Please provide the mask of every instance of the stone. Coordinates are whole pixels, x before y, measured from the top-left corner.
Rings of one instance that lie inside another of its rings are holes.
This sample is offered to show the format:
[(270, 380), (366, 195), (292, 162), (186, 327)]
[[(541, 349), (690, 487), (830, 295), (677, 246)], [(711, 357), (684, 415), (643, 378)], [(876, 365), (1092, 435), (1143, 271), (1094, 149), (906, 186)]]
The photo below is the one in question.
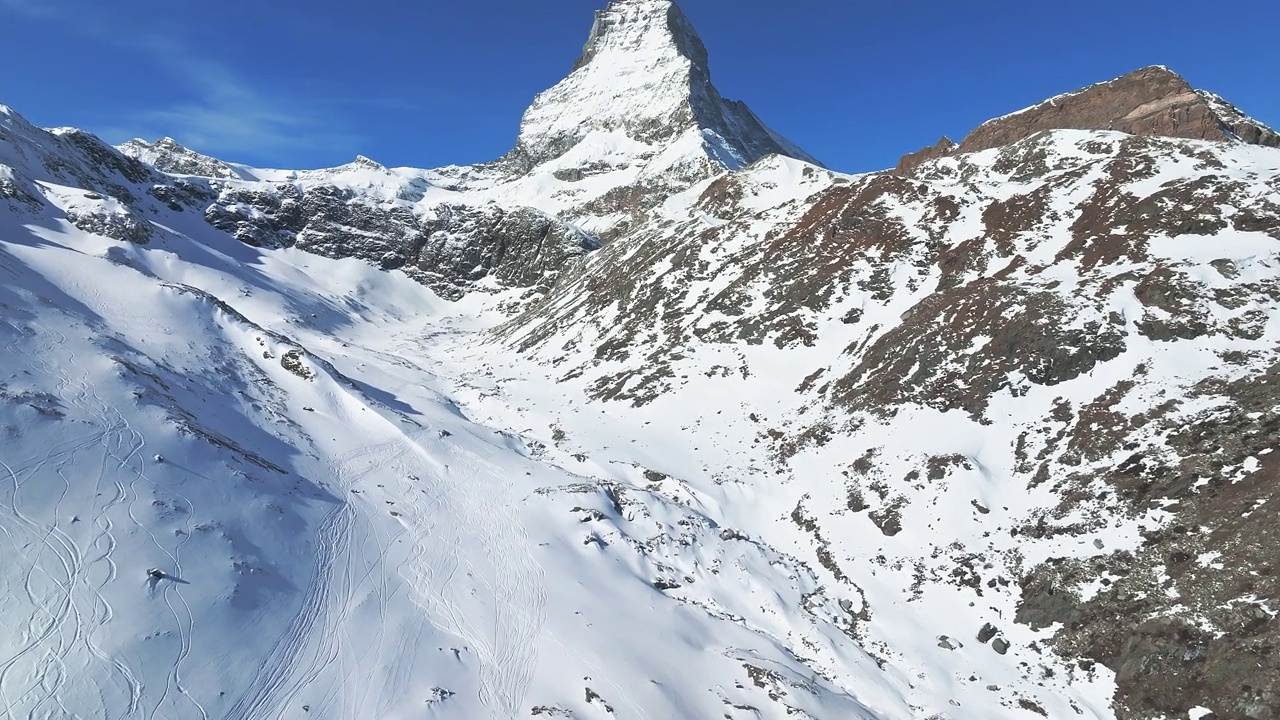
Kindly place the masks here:
[(1280, 134), (1246, 115), (1217, 95), (1193, 88), (1185, 79), (1163, 66), (1152, 66), (1137, 70), (1115, 79), (1061, 95), (1020, 111), (988, 121), (972, 131), (958, 145), (944, 137), (938, 144), (904, 156), (895, 168), (898, 173), (909, 174), (929, 160), (1010, 145), (1043, 131), (1059, 129), (1112, 130), (1140, 136), (1156, 136), (1218, 141), (1235, 141), (1280, 148)]

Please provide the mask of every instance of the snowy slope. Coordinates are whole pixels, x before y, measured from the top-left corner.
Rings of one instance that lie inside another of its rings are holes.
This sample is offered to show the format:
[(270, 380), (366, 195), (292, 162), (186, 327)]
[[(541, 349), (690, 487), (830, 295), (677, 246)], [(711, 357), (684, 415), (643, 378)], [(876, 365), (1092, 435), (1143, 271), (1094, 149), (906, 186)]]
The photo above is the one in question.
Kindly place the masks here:
[[(1153, 368), (1126, 401), (1145, 412), (1161, 389), (1210, 372), (1197, 349), (1162, 353), (1154, 344), (1075, 386), (991, 395), (985, 419), (930, 406), (929, 395), (899, 401), (891, 417), (866, 416), (825, 441), (804, 432), (827, 421), (810, 376), (861, 331), (840, 321), (850, 300), (830, 297), (811, 346), (799, 334), (782, 343), (613, 345), (602, 366), (597, 345), (634, 324), (610, 313), (574, 320), (555, 364), (542, 369), (480, 333), (501, 320), (502, 294), (446, 303), (406, 277), (352, 261), (244, 246), (191, 214), (152, 206), (147, 244), (80, 231), (67, 218), (116, 207), (73, 187), (42, 180), (36, 207), (12, 199), (3, 230), (5, 376), (4, 529), (21, 560), (4, 566), (8, 613), (23, 630), (6, 640), (0, 697), (18, 717), (528, 717), (716, 717), (1017, 718), (1035, 710), (1108, 719), (1117, 678), (1100, 665), (1085, 671), (1053, 645), (1054, 631), (1016, 623), (1020, 574), (1050, 557), (1090, 559), (1141, 550), (1144, 531), (1168, 521), (1171, 512), (1087, 504), (1051, 527), (1084, 521), (1086, 533), (1025, 535), (1062, 497), (1054, 486), (1028, 489), (1012, 448), (1065, 397), (1082, 406), (1145, 363)], [(830, 202), (885, 179), (834, 175), (797, 161), (775, 158), (672, 198), (660, 209), (668, 239), (692, 231), (704, 246), (694, 278), (661, 280), (668, 324), (755, 276), (757, 238), (775, 238)], [(1209, 151), (1242, 180), (1276, 177), (1275, 153), (1170, 144), (1142, 152), (1191, 150), (1137, 183), (1151, 190), (1190, 177)], [(593, 401), (625, 351), (650, 360), (680, 349), (666, 388), (641, 406)], [(1021, 194), (1012, 157), (1044, 157), (1038, 145), (937, 166), (936, 190), (963, 176), (1004, 201)], [(1120, 136), (1063, 133), (1042, 141), (1068, 176), (1127, 147)], [(927, 295), (931, 283), (901, 279), (882, 315), (869, 287), (861, 322), (884, 323)], [(1266, 241), (1244, 235), (1226, 246), (1244, 285), (1265, 280)], [(1200, 266), (1215, 259), (1173, 238), (1150, 244), (1150, 256)], [(654, 237), (607, 248), (643, 262), (644, 251), (679, 258)], [(763, 289), (751, 313), (787, 315)], [(1060, 252), (1034, 241), (1020, 252), (1050, 260)], [(576, 282), (590, 283), (602, 260), (595, 258)], [(713, 313), (691, 329), (734, 319)], [(891, 217), (923, 217), (905, 204)], [(964, 238), (965, 214), (950, 219)], [(148, 580), (150, 566), (171, 577)]]
[[(438, 332), (464, 332), (472, 323), (405, 277), (291, 251), (260, 252), (193, 224), (160, 230), (146, 247), (79, 232), (48, 213), (33, 217), (7, 213), (3, 230), (4, 445), (3, 527), (16, 559), (0, 567), (11, 633), (0, 647), (0, 698), (15, 717), (422, 717), (527, 717), (534, 707), (576, 716), (671, 717), (717, 716), (732, 706), (771, 706), (765, 687), (801, 683), (785, 702), (818, 716), (873, 717), (904, 708), (891, 692), (855, 696), (843, 681), (818, 679), (799, 657), (801, 639), (847, 678), (870, 672), (875, 663), (846, 642), (839, 606), (820, 602), (815, 615), (793, 613), (817, 582), (796, 560), (762, 543), (724, 535), (716, 512), (675, 485), (654, 490), (638, 465), (594, 469), (521, 438), (475, 424), (441, 391), (445, 385), (421, 351), (443, 343)], [(690, 608), (654, 586), (664, 581), (691, 587), (708, 609)], [(153, 566), (169, 574), (159, 582), (144, 575)]]
[(0, 106), (0, 528), (8, 554), (0, 573), (0, 716), (19, 718), (861, 718), (868, 720), (1263, 717), (1280, 703), (1280, 671), (1258, 661), (1279, 640), (1274, 565), (1280, 354), (1280, 150), (1090, 130), (1043, 132), (985, 151), (919, 162), (910, 175), (831, 173), (712, 87), (705, 50), (685, 17), (667, 0), (617, 0), (600, 12), (578, 66), (526, 112), (516, 149), (495, 163), (430, 170), (385, 167), (364, 156), (335, 169), (254, 169), (202, 155), (167, 139), (112, 148), (78, 129), (41, 130)]
[[(572, 438), (594, 426), (593, 405), (639, 422), (592, 455), (627, 454), (630, 440), (664, 432), (657, 468), (701, 466), (687, 481), (707, 488), (741, 486), (734, 522), (807, 561), (831, 593), (842, 593), (866, 614), (859, 641), (886, 664), (916, 678), (907, 694), (918, 708), (964, 717), (941, 700), (996, 717), (1006, 707), (1061, 716), (1180, 717), (1192, 708), (1272, 707), (1250, 657), (1271, 639), (1273, 612), (1253, 578), (1270, 572), (1269, 504), (1276, 430), (1277, 267), (1280, 262), (1280, 150), (1079, 130), (1038, 134), (1012, 146), (923, 164), (912, 180), (889, 174), (829, 178), (766, 163), (706, 187), (665, 224), (601, 249), (574, 277), (498, 331), (586, 401), (565, 406), (516, 376), (468, 379), (478, 400), (527, 408)], [(1174, 691), (1201, 682), (1197, 694)]]
[(722, 525), (720, 510), (677, 482), (664, 483), (639, 463), (596, 468), (493, 424), (476, 424), (449, 394), (448, 349), (502, 318), (486, 308), (505, 299), (482, 295), (452, 307), (411, 279), (355, 260), (331, 260), (294, 249), (257, 249), (225, 234), (162, 189), (196, 192), (74, 132), (44, 133), (9, 113), (4, 127), (5, 197), (0, 233), (3, 364), (0, 523), (15, 559), (0, 566), (10, 633), (0, 643), (0, 702), (12, 717), (280, 718), (285, 717), (665, 717), (744, 716), (885, 717), (908, 712), (892, 687), (855, 688), (848, 679), (877, 672), (874, 660), (850, 641), (848, 609), (820, 594), (816, 576), (793, 556)]

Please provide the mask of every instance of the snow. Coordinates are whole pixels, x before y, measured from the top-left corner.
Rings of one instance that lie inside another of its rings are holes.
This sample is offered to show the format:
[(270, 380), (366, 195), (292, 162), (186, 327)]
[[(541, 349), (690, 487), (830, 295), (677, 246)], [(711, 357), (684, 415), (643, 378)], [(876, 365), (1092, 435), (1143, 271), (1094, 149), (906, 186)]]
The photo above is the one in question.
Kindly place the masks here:
[[(144, 247), (86, 234), (66, 225), (7, 212), (0, 221), (0, 341), (3, 345), (0, 527), (16, 548), (16, 561), (0, 567), (7, 623), (16, 631), (0, 640), (0, 686), (7, 711), (20, 716), (191, 718), (391, 718), (436, 713), (465, 717), (526, 717), (534, 706), (559, 707), (587, 717), (607, 704), (623, 718), (720, 716), (733, 705), (781, 709), (745, 673), (749, 664), (786, 704), (817, 717), (903, 717), (911, 711), (895, 691), (877, 685), (851, 686), (850, 679), (879, 672), (837, 627), (843, 612), (831, 602), (813, 617), (795, 611), (818, 582), (792, 558), (765, 544), (721, 538), (720, 499), (672, 480), (669, 491), (652, 491), (636, 464), (579, 463), (564, 453), (539, 454), (533, 436), (475, 420), (451, 385), (448, 349), (492, 322), (487, 300), (449, 305), (401, 275), (288, 250), (267, 252), (245, 247), (183, 215), (157, 216), (156, 237)], [(824, 681), (796, 658), (800, 639), (839, 671)], [(587, 447), (628, 444), (606, 423), (580, 439)], [(71, 188), (43, 186), (59, 210), (79, 201)], [(634, 452), (647, 463), (668, 453), (647, 444)], [(599, 511), (604, 519), (584, 525), (579, 506)], [(301, 376), (281, 364), (291, 351), (300, 358)], [(626, 493), (625, 513), (616, 513), (610, 493)], [(682, 585), (663, 593), (651, 584), (661, 578)]]
[[(1277, 321), (1251, 345), (1211, 337), (1195, 344), (1155, 342), (1133, 333), (1122, 356), (1052, 387), (1012, 374), (981, 417), (904, 402), (893, 416), (827, 413), (814, 386), (845, 376), (877, 338), (935, 290), (940, 273), (916, 267), (920, 247), (858, 256), (831, 307), (801, 313), (819, 331), (811, 346), (696, 342), (681, 347), (665, 391), (645, 406), (589, 400), (593, 382), (632, 370), (631, 384), (674, 335), (732, 319), (708, 309), (825, 190), (860, 179), (830, 172), (764, 127), (789, 156), (755, 153), (742, 142), (751, 111), (705, 96), (729, 114), (719, 130), (686, 121), (689, 81), (706, 68), (664, 0), (619, 0), (604, 13), (591, 60), (539, 98), (524, 119), (521, 146), (560, 149), (513, 176), (496, 166), (389, 169), (363, 156), (338, 168), (298, 171), (228, 165), (163, 140), (120, 148), (147, 163), (186, 158), (218, 176), (193, 176), (219, 191), (332, 186), (430, 219), (442, 203), (536, 207), (603, 235), (634, 216), (588, 207), (618, 189), (656, 186), (650, 229), (610, 249), (625, 261), (645, 243), (696, 236), (690, 251), (703, 266), (684, 289), (668, 256), (629, 280), (666, 287), (648, 334), (618, 357), (603, 359), (594, 348), (619, 330), (620, 300), (584, 317), (580, 297), (552, 298), (564, 324), (525, 356), (511, 346), (532, 333), (499, 309), (522, 294), (495, 285), (450, 304), (402, 274), (297, 251), (252, 249), (211, 228), (200, 215), (144, 201), (143, 213), (102, 187), (118, 187), (144, 198), (149, 184), (85, 166), (68, 145), (76, 130), (47, 135), (0, 107), (0, 178), (39, 195), (38, 208), (6, 202), (0, 226), (0, 529), (13, 553), (0, 567), (0, 704), (14, 717), (357, 719), (442, 717), (994, 719), (1027, 717), (1015, 700), (1032, 698), (1053, 717), (1113, 718), (1114, 676), (1104, 668), (1085, 673), (1047, 644), (1055, 630), (1016, 624), (1019, 573), (1052, 557), (1080, 561), (1141, 547), (1144, 530), (1167, 522), (1168, 511), (1092, 516), (1076, 508), (1053, 522), (1087, 526), (1078, 537), (1043, 541), (1015, 533), (1059, 504), (1057, 481), (1029, 487), (1014, 448), (1064, 401), (1080, 407), (1143, 371), (1151, 377), (1111, 406), (1134, 414), (1158, 405), (1218, 367), (1223, 349), (1275, 346)], [(1042, 137), (1058, 176), (1015, 182), (995, 169), (998, 150), (936, 161), (934, 169), (974, 168), (924, 188), (1001, 200), (1078, 172), (1076, 190), (1054, 194), (1047, 228), (1012, 240), (1025, 264), (1008, 275), (1034, 289), (1053, 287), (1085, 322), (1115, 311), (1129, 329), (1146, 311), (1128, 279), (1087, 307), (1095, 278), (1063, 253), (1072, 211), (1104, 168), (1081, 144), (1118, 141), (1120, 134), (1065, 131)], [(1228, 286), (1213, 262), (1232, 260), (1245, 283), (1274, 278), (1275, 241), (1259, 233), (1154, 237), (1146, 251), (1209, 288)], [(81, 215), (142, 218), (154, 232), (145, 246), (89, 234), (70, 221)], [(1234, 148), (1219, 152), (1233, 178), (1277, 171), (1280, 153)], [(778, 461), (771, 439), (831, 421), (831, 438)], [(1142, 194), (1200, 170), (1176, 153), (1128, 191)], [(962, 206), (947, 243), (981, 236), (983, 202)], [(929, 224), (924, 207), (887, 198), (881, 210), (916, 231)], [(742, 315), (768, 313), (770, 276), (743, 290)], [(893, 291), (886, 300), (857, 285), (880, 264)], [(849, 506), (856, 491), (872, 512), (897, 512), (897, 533)], [(1061, 466), (1065, 450), (1035, 436), (1026, 452)], [(718, 182), (740, 192), (730, 208), (701, 201)], [(1011, 644), (1006, 656), (975, 637), (988, 622)], [(1101, 576), (1070, 590), (1087, 601), (1115, 577)], [(1216, 401), (1199, 397), (1178, 409), (1188, 418)], [(980, 335), (954, 361), (981, 352), (993, 339)], [(1253, 457), (1232, 472), (1238, 480), (1262, 467)], [(1090, 462), (1114, 467), (1129, 451)], [(814, 234), (827, 251), (841, 238)]]

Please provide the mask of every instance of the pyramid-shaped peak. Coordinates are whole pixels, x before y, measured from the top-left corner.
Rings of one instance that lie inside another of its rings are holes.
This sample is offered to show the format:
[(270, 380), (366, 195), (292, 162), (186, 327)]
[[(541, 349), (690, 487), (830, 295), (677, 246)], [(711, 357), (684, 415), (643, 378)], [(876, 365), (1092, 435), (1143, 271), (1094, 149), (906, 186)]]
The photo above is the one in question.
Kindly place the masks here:
[(742, 103), (724, 100), (711, 83), (707, 51), (687, 17), (671, 0), (616, 0), (597, 13), (582, 55), (566, 78), (536, 98), (523, 117), (518, 146), (502, 160), (507, 167), (518, 174), (566, 154), (590, 135), (619, 137), (655, 153), (693, 135), (701, 136), (708, 158), (731, 158), (730, 166), (748, 164), (768, 154), (783, 154), (816, 163), (809, 155), (768, 128)]
[(675, 3), (668, 0), (616, 0), (604, 9), (597, 11), (591, 31), (575, 70), (586, 65), (602, 54), (615, 54), (654, 58), (667, 54), (675, 54), (704, 71), (708, 63), (707, 50), (689, 20)]

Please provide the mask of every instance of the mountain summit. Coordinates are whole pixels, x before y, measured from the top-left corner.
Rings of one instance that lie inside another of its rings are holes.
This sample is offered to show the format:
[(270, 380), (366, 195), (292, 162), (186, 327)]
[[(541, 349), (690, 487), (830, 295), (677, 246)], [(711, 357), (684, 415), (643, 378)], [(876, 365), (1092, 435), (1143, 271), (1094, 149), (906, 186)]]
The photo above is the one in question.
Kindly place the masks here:
[(968, 134), (959, 145), (945, 137), (936, 145), (906, 156), (899, 162), (898, 171), (909, 171), (924, 161), (947, 155), (974, 152), (1008, 145), (1042, 131), (1059, 129), (1112, 130), (1143, 136), (1157, 136), (1216, 141), (1234, 141), (1274, 147), (1280, 146), (1280, 134), (1246, 115), (1218, 95), (1192, 87), (1183, 77), (1163, 66), (1156, 65), (1139, 69), (1114, 79), (1060, 95), (1019, 111), (987, 121)]
[(724, 167), (735, 169), (772, 153), (817, 163), (810, 155), (766, 126), (744, 103), (725, 100), (712, 84), (707, 50), (686, 15), (670, 0), (617, 0), (598, 12), (584, 50), (569, 76), (537, 97), (524, 115), (517, 147), (505, 158), (520, 173), (563, 156), (593, 134), (636, 143), (655, 151), (685, 138)]

